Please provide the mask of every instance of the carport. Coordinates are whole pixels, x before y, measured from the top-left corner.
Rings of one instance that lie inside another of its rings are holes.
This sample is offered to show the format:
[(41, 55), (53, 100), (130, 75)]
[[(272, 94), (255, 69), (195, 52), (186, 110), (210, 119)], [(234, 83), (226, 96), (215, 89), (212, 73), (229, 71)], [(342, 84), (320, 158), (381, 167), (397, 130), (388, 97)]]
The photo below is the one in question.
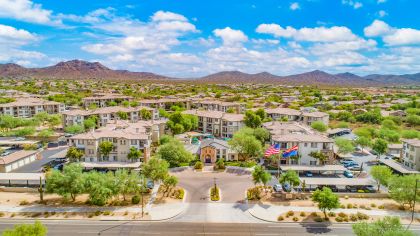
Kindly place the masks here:
[(396, 172), (400, 174), (420, 174), (420, 172), (409, 168), (399, 163), (398, 163), (391, 159), (380, 159), (379, 162), (389, 167), (395, 171)]
[(4, 186), (12, 187), (13, 186), (23, 186), (27, 187), (34, 186), (39, 186), (40, 182), (40, 178), (43, 185), (44, 183), (45, 185), (45, 174), (43, 173), (0, 173), (0, 184)]
[(372, 179), (364, 178), (309, 178), (303, 177), (305, 178), (300, 178), (301, 183), (305, 182), (305, 185), (311, 189), (320, 186), (327, 186), (325, 185), (331, 186), (333, 185), (338, 187), (339, 186), (343, 187), (348, 186), (362, 186), (375, 185), (376, 183)]
[(141, 164), (141, 162), (80, 162), (81, 165), (87, 170), (98, 169), (102, 169), (115, 170), (123, 168), (133, 169), (137, 169), (140, 168)]
[(299, 172), (297, 173), (308, 171), (315, 173), (321, 174), (323, 172), (332, 172), (335, 174), (338, 172), (342, 173), (343, 172), (348, 169), (341, 165), (328, 165), (316, 166), (312, 166), (306, 165), (308, 166), (302, 165), (286, 165), (284, 166), (280, 166), (280, 169), (283, 171), (293, 170)]

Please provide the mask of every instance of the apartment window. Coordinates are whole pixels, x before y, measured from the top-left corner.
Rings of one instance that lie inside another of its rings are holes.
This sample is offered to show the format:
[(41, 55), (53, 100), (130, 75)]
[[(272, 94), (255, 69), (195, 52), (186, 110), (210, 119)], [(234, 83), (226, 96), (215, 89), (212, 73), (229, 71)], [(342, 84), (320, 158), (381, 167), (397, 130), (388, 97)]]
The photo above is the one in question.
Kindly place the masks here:
[(92, 149), (88, 149), (88, 154), (92, 155), (93, 153), (94, 155), (94, 150)]
[(307, 147), (308, 145), (308, 143), (304, 143), (304, 147)]
[(317, 143), (311, 143), (311, 148), (317, 148)]
[(317, 163), (317, 161), (310, 161), (310, 165), (316, 165)]
[(131, 140), (131, 145), (137, 145), (137, 140)]
[(78, 140), (78, 144), (84, 144), (84, 141), (83, 143), (84, 140)]

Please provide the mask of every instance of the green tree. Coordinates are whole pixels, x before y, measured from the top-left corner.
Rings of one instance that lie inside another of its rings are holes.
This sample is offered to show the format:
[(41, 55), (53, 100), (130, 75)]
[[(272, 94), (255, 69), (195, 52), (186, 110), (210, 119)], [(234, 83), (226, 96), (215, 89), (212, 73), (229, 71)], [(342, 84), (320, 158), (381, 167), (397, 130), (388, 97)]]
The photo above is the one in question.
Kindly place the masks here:
[(312, 123), (311, 126), (314, 129), (320, 132), (324, 132), (327, 131), (328, 127), (329, 126), (325, 125), (322, 121), (316, 121)]
[(244, 121), (245, 125), (251, 128), (256, 128), (261, 126), (262, 122), (261, 117), (254, 112), (250, 110), (249, 110), (245, 112), (245, 114)]
[(283, 184), (284, 185), (286, 183), (290, 184), (291, 188), (292, 188), (299, 185), (300, 183), (300, 181), (299, 176), (297, 172), (292, 170), (289, 170), (284, 173), (282, 173), (279, 179), (279, 183)]
[(263, 128), (257, 128), (253, 130), (253, 135), (260, 141), (263, 146), (267, 140), (268, 141), (270, 137), (270, 134), (267, 129)]
[(152, 157), (151, 159), (142, 165), (142, 173), (148, 178), (154, 181), (163, 181), (168, 174), (169, 164), (167, 161), (157, 157)]
[(418, 115), (409, 115), (406, 117), (406, 121), (409, 125), (414, 126), (420, 125), (420, 116)]
[(193, 155), (188, 151), (187, 151), (182, 143), (177, 140), (174, 139), (169, 142), (165, 144), (160, 146), (157, 151), (156, 154), (157, 157), (167, 161), (170, 165), (171, 167), (175, 167), (178, 166), (182, 163), (190, 162), (194, 159)]
[(328, 156), (327, 156), (323, 153), (319, 151), (315, 152), (316, 151), (311, 151), (313, 152), (309, 153), (309, 156), (314, 158), (318, 160), (322, 166), (328, 159)]
[(355, 148), (352, 141), (347, 139), (341, 138), (336, 138), (335, 140), (335, 144), (336, 144), (338, 148), (338, 152), (342, 154), (345, 154), (353, 152), (355, 149)]
[(129, 118), (129, 114), (127, 112), (121, 111), (119, 111), (116, 113), (119, 119), (124, 120), (128, 120)]
[(142, 155), (142, 154), (141, 150), (139, 150), (134, 147), (130, 147), (130, 151), (127, 155), (127, 159), (131, 160), (132, 161), (139, 160)]
[(372, 146), (372, 148), (377, 154), (378, 159), (379, 157), (387, 152), (388, 148), (388, 144), (385, 140), (381, 139), (377, 138), (379, 139), (376, 139)]
[(178, 183), (178, 178), (176, 176), (168, 175), (164, 178), (163, 183), (164, 188), (165, 186), (165, 193), (169, 193), (172, 188), (176, 187), (176, 186)]
[(113, 143), (109, 141), (102, 141), (99, 145), (99, 150), (100, 152), (104, 157), (108, 157), (110, 153), (113, 149)]
[[(403, 208), (406, 204), (407, 205), (411, 208), (413, 207), (414, 201), (415, 190), (416, 180), (420, 179), (420, 175), (407, 175), (399, 176), (393, 175), (388, 181), (388, 188), (390, 195), (390, 197), (400, 204)], [(420, 200), (420, 190), (418, 189), (416, 202)]]
[(69, 197), (74, 201), (76, 200), (76, 196), (84, 192), (84, 184), (83, 171), (82, 173), (83, 168), (81, 165), (72, 163), (63, 167), (63, 172), (56, 170), (52, 170), (52, 172), (46, 175), (46, 191), (50, 193), (55, 193), (67, 199)]
[(392, 177), (393, 173), (391, 169), (386, 166), (373, 166), (370, 171), (370, 173), (375, 180), (376, 180), (378, 188), (378, 192), (380, 189), (380, 185), (384, 185), (387, 186), (389, 179)]
[(129, 194), (133, 194), (138, 192), (139, 190), (139, 175), (135, 172), (131, 172), (131, 173), (124, 169), (120, 169), (115, 172), (115, 177), (116, 185), (118, 193), (122, 195), (124, 201), (126, 200), (126, 196)]
[(68, 126), (64, 129), (66, 133), (75, 134), (83, 133), (84, 131), (84, 126), (78, 125), (70, 125), (72, 126)]
[(382, 219), (378, 219), (377, 221), (371, 223), (365, 222), (361, 222), (353, 224), (352, 227), (353, 231), (356, 236), (414, 236), (414, 233), (405, 229), (401, 223), (399, 217), (393, 217), (387, 216)]
[(228, 142), (232, 149), (238, 152), (239, 156), (244, 159), (248, 159), (252, 157), (256, 157), (261, 154), (262, 150), (262, 146), (260, 141), (254, 136), (252, 135), (248, 135), (244, 132), (238, 132), (234, 134), (232, 139), (228, 141)]
[(85, 122), (83, 122), (85, 130), (89, 130), (95, 128), (97, 123), (96, 121), (97, 120), (93, 118), (89, 118), (85, 120), (83, 121)]
[(253, 171), (252, 172), (252, 178), (255, 185), (256, 185), (262, 182), (263, 174), (264, 176), (265, 172), (264, 167), (263, 167), (259, 165), (255, 166)]
[(361, 147), (362, 148), (362, 152), (364, 148), (370, 146), (371, 146), (371, 142), (369, 138), (362, 136), (358, 137), (357, 137), (355, 141), (355, 143)]
[(148, 110), (145, 108), (144, 108), (140, 110), (140, 117), (144, 120), (148, 120), (152, 119), (152, 112)]
[(114, 196), (118, 195), (118, 190), (119, 186), (116, 186), (117, 182), (113, 173), (109, 172), (105, 174), (95, 171), (91, 171), (84, 174), (84, 186), (85, 190), (89, 195), (89, 202), (95, 205), (102, 206), (106, 204), (108, 200)]
[(331, 189), (324, 186), (322, 190), (317, 189), (313, 194), (312, 196), (312, 200), (317, 203), (318, 203), (318, 208), (322, 211), (323, 211), (325, 219), (327, 219), (327, 210), (330, 211), (331, 209), (335, 209), (340, 207), (340, 204), (339, 199), (337, 195), (333, 193)]
[(46, 227), (40, 222), (36, 220), (34, 224), (16, 224), (13, 229), (5, 229), (5, 230), (2, 234), (2, 236), (46, 236), (48, 231)]
[(80, 161), (80, 159), (84, 156), (84, 152), (83, 151), (76, 148), (76, 147), (73, 146), (68, 149), (66, 154), (65, 157), (69, 159), (69, 160), (73, 162), (76, 161)]

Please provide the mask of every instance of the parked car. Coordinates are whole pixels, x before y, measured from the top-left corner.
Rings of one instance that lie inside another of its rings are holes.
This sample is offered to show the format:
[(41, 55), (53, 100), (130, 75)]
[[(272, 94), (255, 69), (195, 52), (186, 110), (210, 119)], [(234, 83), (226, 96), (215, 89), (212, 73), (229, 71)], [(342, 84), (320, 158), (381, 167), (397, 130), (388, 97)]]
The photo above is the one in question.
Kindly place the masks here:
[(282, 186), (281, 184), (277, 184), (273, 185), (273, 188), (275, 192), (282, 192), (283, 191)]
[(23, 137), (18, 137), (13, 140), (17, 141), (23, 141), (26, 139)]
[(347, 168), (350, 167), (355, 166), (359, 166), (359, 164), (354, 162), (354, 163), (343, 164), (345, 165), (343, 166)]
[(375, 187), (371, 185), (366, 185), (368, 186), (362, 186), (364, 187), (360, 188), (366, 192), (370, 193), (374, 193), (376, 192), (376, 188)]
[(362, 168), (358, 165), (355, 165), (347, 167), (348, 170), (354, 170), (352, 171), (356, 170), (360, 170)]
[(346, 191), (351, 192), (357, 192), (358, 191), (357, 187), (348, 185), (345, 187)]
[(330, 188), (333, 192), (338, 192), (338, 190), (337, 186), (333, 185), (318, 185), (317, 189), (323, 190), (321, 189), (324, 187)]
[(58, 164), (54, 166), (53, 169), (62, 171), (64, 166), (64, 164)]
[(154, 188), (154, 184), (153, 180), (148, 180), (146, 185), (148, 189), (153, 189)]
[(291, 192), (292, 190), (291, 185), (288, 183), (284, 183), (283, 186), (282, 185), (284, 191), (287, 192)]
[(312, 172), (308, 171), (305, 171), (304, 174), (306, 177), (313, 177), (313, 176)]
[(347, 170), (345, 170), (343, 174), (345, 177), (349, 178), (353, 178), (354, 177), (351, 171)]

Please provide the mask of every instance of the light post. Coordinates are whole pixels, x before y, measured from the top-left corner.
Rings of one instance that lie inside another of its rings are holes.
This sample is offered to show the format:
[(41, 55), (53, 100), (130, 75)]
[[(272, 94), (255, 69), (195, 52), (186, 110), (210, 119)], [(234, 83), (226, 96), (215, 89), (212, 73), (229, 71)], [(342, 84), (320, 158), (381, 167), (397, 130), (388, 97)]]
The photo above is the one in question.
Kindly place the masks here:
[(419, 179), (416, 179), (415, 188), (413, 202), (414, 200), (411, 214), (411, 221), (409, 225), (408, 225), (406, 230), (408, 230), (414, 220), (415, 206), (416, 204), (417, 192)]

